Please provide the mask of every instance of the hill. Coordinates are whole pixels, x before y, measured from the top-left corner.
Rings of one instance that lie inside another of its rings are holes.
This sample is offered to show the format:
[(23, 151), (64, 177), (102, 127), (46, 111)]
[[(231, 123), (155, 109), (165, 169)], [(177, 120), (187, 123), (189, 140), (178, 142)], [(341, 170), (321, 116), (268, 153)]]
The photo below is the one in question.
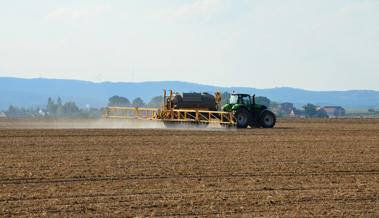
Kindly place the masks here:
[(46, 106), (48, 97), (56, 98), (59, 96), (65, 101), (72, 100), (82, 107), (88, 104), (92, 107), (102, 107), (106, 106), (108, 98), (114, 95), (124, 96), (130, 99), (141, 97), (146, 101), (150, 100), (153, 97), (162, 94), (163, 88), (172, 89), (179, 92), (214, 92), (218, 90), (231, 92), (234, 91), (255, 94), (259, 96), (265, 96), (274, 101), (281, 102), (292, 102), (298, 107), (308, 103), (313, 103), (321, 106), (330, 105), (339, 105), (348, 108), (370, 108), (379, 107), (379, 92), (371, 90), (331, 91), (312, 91), (286, 87), (266, 89), (260, 89), (244, 87), (222, 87), (177, 81), (137, 82), (139, 83), (121, 82), (106, 82), (98, 83), (76, 80), (52, 79), (37, 78), (35, 79), (26, 79), (6, 77), (0, 77), (0, 110), (7, 109), (9, 105), (28, 107)]

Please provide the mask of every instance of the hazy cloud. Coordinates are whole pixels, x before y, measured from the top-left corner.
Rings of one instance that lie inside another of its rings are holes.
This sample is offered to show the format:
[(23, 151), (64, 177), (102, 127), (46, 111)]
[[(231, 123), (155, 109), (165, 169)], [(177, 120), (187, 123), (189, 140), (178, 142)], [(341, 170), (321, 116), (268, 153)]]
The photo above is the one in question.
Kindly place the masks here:
[(69, 21), (78, 21), (84, 19), (89, 19), (93, 17), (99, 16), (108, 12), (111, 10), (111, 7), (107, 5), (94, 5), (94, 6), (75, 8), (68, 8), (64, 7), (55, 9), (51, 11), (50, 12), (47, 16), (48, 20)]
[(39, 1), (23, 1), (23, 5), (15, 1), (2, 1), (0, 9), (0, 65), (4, 75), (31, 77), (70, 78), (88, 80), (135, 81), (158, 80), (182, 80), (219, 85), (264, 87), (287, 86), (311, 89), (354, 89), (363, 88), (378, 89), (379, 73), (379, 0), (317, 0), (313, 1), (295, 0), (131, 0), (124, 1), (76, 0), (59, 1), (41, 0)]
[(213, 11), (222, 4), (222, 0), (197, 0), (197, 1), (179, 6), (175, 11), (175, 14), (181, 16), (187, 16), (202, 15), (206, 15), (212, 12)]

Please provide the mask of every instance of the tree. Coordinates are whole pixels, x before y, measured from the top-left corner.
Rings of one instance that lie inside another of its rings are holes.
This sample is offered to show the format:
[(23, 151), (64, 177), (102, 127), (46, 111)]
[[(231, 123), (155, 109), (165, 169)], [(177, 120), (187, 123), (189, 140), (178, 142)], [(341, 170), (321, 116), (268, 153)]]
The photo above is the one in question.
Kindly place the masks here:
[(318, 106), (311, 104), (307, 103), (309, 104), (303, 106), (305, 115), (307, 117), (316, 117), (317, 114), (317, 110)]
[(264, 105), (268, 107), (270, 106), (271, 102), (272, 101), (268, 98), (263, 96), (259, 96), (257, 97), (256, 98), (256, 104), (259, 104)]
[(20, 111), (19, 110), (19, 108), (15, 106), (11, 105), (10, 105), (8, 109), (8, 112), (13, 113)]
[(117, 96), (113, 96), (108, 99), (108, 106), (129, 106), (131, 105), (129, 99), (125, 98), (126, 97), (119, 96), (115, 95)]
[(145, 103), (144, 102), (141, 98), (137, 97), (139, 98), (135, 98), (132, 103), (132, 106), (137, 107), (141, 107), (145, 106)]
[(50, 97), (48, 99), (47, 107), (46, 107), (48, 112), (51, 114), (55, 114), (57, 110), (58, 107), (56, 103), (55, 105), (55, 101)]
[(60, 116), (64, 114), (64, 110), (62, 101), (60, 97), (58, 97), (56, 107), (57, 105), (57, 108), (55, 114), (58, 116)]
[(321, 109), (317, 111), (316, 116), (316, 117), (321, 118), (328, 118), (329, 117), (327, 113), (324, 109)]
[(155, 96), (157, 97), (153, 97), (148, 104), (148, 107), (155, 108), (159, 108), (163, 103), (163, 97), (161, 96)]
[(80, 111), (76, 104), (74, 103), (76, 102), (66, 102), (65, 104), (64, 102), (63, 109), (64, 114), (71, 115)]
[(56, 115), (58, 116), (61, 116), (65, 114), (65, 113), (63, 105), (60, 106), (59, 105), (56, 111)]
[(57, 106), (60, 107), (62, 106), (62, 101), (60, 97), (58, 97), (57, 102)]

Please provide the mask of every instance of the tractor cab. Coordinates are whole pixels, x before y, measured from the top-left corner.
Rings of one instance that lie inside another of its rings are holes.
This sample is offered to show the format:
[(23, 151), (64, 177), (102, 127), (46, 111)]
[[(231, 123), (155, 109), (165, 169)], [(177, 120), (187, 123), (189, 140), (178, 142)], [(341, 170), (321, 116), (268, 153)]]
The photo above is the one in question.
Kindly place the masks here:
[(250, 105), (252, 101), (251, 100), (251, 96), (247, 94), (231, 94), (229, 101), (229, 104), (237, 104)]
[(268, 109), (265, 105), (256, 104), (255, 99), (255, 95), (252, 96), (248, 94), (232, 93), (230, 97), (229, 102), (222, 107), (222, 110), (228, 112), (233, 112), (236, 119), (237, 127), (242, 128), (246, 128), (247, 126), (256, 127), (272, 128), (275, 125), (276, 119), (275, 115), (270, 111)]
[(234, 111), (241, 107), (243, 107), (250, 111), (258, 110), (262, 110), (267, 109), (267, 107), (263, 105), (256, 104), (255, 99), (255, 95), (252, 96), (248, 94), (247, 94), (234, 93), (230, 95), (229, 103), (223, 106), (223, 111), (227, 111), (229, 112)]

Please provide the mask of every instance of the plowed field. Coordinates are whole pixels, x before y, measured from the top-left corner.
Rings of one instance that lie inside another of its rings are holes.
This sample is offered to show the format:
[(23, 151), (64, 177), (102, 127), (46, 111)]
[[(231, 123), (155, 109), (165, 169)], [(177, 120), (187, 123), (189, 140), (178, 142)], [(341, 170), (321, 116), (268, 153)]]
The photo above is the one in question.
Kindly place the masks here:
[(274, 129), (252, 129), (240, 130), (216, 128), (200, 129), (88, 129), (34, 129), (30, 127), (23, 129), (19, 121), (0, 121), (0, 217), (196, 217), (252, 217), (256, 216), (273, 217), (303, 217), (310, 216), (329, 217), (336, 216), (379, 217), (379, 120), (281, 120)]

